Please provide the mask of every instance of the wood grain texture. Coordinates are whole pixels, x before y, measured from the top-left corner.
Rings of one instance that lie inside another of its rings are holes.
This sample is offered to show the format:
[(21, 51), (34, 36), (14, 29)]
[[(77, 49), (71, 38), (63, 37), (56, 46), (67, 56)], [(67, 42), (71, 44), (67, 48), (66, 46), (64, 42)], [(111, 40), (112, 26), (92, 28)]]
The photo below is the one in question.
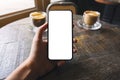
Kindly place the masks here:
[[(32, 23), (28, 21), (30, 21), (27, 17), (26, 19), (14, 22), (10, 24), (9, 24), (4, 27), (0, 29), (0, 79), (2, 79), (9, 75), (14, 69), (28, 57), (31, 45), (31, 44), (34, 34), (31, 30), (30, 32), (30, 24), (28, 23)], [(27, 27), (26, 25), (27, 23)]]
[(73, 32), (74, 37), (79, 41), (74, 45), (77, 47), (78, 51), (75, 55), (74, 53), (73, 59), (71, 61), (65, 62), (67, 63), (63, 66), (52, 72), (48, 75), (42, 79), (37, 79), (40, 80), (47, 80), (51, 79), (58, 80), (119, 80), (120, 78), (120, 26), (112, 25), (101, 21), (102, 25), (102, 28), (99, 30), (94, 31), (84, 30), (81, 26), (77, 27), (79, 26), (75, 23), (82, 17), (80, 16), (79, 15), (74, 17), (74, 22), (75, 26), (73, 30), (74, 34)]
[[(101, 22), (102, 24), (102, 28), (99, 30), (93, 31), (85, 30), (78, 26), (76, 23), (80, 18), (81, 20), (81, 16), (77, 15), (78, 16), (74, 16), (74, 21), (73, 21), (75, 26), (73, 30), (74, 39), (75, 37), (78, 41), (75, 45), (78, 50), (78, 52), (77, 53), (73, 55), (73, 59), (71, 61), (67, 61), (66, 64), (49, 73), (49, 74), (43, 77), (38, 79), (39, 80), (119, 80), (120, 78), (120, 27), (103, 22)], [(25, 18), (25, 19), (17, 21), (8, 25), (7, 25), (1, 29), (0, 30), (0, 79), (2, 79), (6, 77), (12, 71), (22, 62), (28, 57), (31, 45), (31, 44), (34, 34), (31, 30), (30, 32), (31, 25), (32, 25), (29, 19), (30, 18)], [(46, 36), (46, 34), (43, 35)]]

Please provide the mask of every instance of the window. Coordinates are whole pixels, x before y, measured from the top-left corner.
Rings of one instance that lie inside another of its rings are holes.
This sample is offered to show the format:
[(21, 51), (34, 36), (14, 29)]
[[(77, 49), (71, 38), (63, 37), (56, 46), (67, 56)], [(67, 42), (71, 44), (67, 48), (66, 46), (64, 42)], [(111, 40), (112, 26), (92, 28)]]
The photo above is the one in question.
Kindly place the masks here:
[(0, 16), (14, 12), (26, 9), (32, 8), (36, 7), (35, 6), (34, 0), (10, 0), (6, 1), (4, 0), (0, 0), (0, 6), (1, 4), (0, 9)]
[(9, 23), (18, 19), (23, 18), (29, 16), (29, 13), (33, 11), (41, 10), (45, 10), (47, 5), (48, 4), (50, 0), (6, 0), (8, 1), (4, 0), (0, 0), (0, 27), (1, 27)]

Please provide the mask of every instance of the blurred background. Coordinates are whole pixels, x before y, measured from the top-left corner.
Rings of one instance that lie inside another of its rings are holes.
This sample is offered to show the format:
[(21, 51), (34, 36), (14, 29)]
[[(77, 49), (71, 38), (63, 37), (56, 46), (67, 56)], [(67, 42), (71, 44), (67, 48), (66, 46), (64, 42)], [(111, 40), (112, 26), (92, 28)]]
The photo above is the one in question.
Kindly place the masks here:
[(1, 27), (11, 22), (12, 21), (14, 21), (21, 18), (28, 17), (30, 12), (37, 11), (45, 11), (47, 6), (50, 2), (61, 1), (66, 1), (75, 3), (77, 7), (77, 14), (82, 15), (85, 10), (95, 10), (100, 12), (101, 14), (101, 20), (105, 21), (112, 24), (119, 25), (120, 25), (120, 5), (118, 4), (106, 4), (97, 2), (94, 0), (0, 0), (0, 27)]

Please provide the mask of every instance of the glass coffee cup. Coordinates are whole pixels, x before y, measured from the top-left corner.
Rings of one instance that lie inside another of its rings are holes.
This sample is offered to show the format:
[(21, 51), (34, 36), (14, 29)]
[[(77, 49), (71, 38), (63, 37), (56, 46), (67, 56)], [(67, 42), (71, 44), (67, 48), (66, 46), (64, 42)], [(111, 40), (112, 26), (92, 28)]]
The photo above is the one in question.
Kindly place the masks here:
[(100, 13), (101, 12), (88, 10), (83, 13), (82, 22), (80, 22), (80, 24), (84, 29), (91, 30), (96, 30), (101, 28), (100, 17)]
[(30, 18), (32, 19), (33, 27), (33, 31), (35, 31), (36, 33), (37, 28), (44, 24), (46, 21), (46, 13), (42, 11), (37, 11), (39, 12), (34, 12), (30, 13)]

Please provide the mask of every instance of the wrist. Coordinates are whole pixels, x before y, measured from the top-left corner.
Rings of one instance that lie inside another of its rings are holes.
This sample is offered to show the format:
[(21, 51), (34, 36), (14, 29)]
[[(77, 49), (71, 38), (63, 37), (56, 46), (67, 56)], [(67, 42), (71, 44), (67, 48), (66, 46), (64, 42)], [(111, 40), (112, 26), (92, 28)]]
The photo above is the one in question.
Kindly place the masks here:
[[(45, 75), (47, 73), (52, 70), (55, 66), (56, 65), (53, 65), (50, 61), (46, 60), (48, 61), (41, 61), (39, 60), (35, 61), (35, 59), (30, 60), (32, 59), (30, 58), (27, 59), (29, 68), (33, 71), (34, 71), (34, 72), (38, 77), (41, 76)], [(34, 61), (33, 62), (33, 60), (34, 60)]]
[(37, 71), (34, 71), (33, 67), (32, 69), (28, 60), (26, 60), (16, 68), (5, 80), (35, 80), (39, 75), (35, 72)]
[(28, 58), (27, 60), (29, 64), (28, 65), (31, 69), (32, 70), (37, 73), (38, 76), (42, 76), (49, 72), (56, 67), (56, 64), (54, 64), (48, 60), (43, 60), (45, 61), (39, 60)]

